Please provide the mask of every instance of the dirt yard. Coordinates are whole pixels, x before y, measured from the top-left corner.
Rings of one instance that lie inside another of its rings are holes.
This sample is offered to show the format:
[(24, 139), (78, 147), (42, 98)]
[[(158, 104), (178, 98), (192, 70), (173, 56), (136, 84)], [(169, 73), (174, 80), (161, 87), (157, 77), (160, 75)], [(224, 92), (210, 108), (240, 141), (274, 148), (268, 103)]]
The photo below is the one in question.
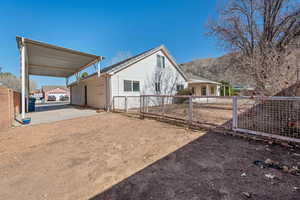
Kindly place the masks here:
[(254, 164), (254, 161), (264, 161), (268, 159), (285, 165), (289, 167), (294, 166), (300, 168), (300, 151), (276, 145), (268, 145), (262, 142), (250, 141), (243, 139), (218, 133), (210, 132), (154, 163), (148, 167), (131, 176), (107, 190), (95, 196), (89, 200), (117, 200), (121, 199), (132, 200), (150, 199), (169, 200), (241, 200), (245, 199), (264, 200), (300, 200), (300, 176), (272, 168), (262, 168)]
[[(202, 103), (194, 103), (193, 106), (192, 110), (193, 122), (201, 124), (210, 124), (209, 128), (219, 126), (223, 124), (232, 118), (232, 105), (227, 103), (208, 103), (210, 104)], [(169, 104), (165, 106), (164, 113), (164, 115), (162, 111), (162, 107), (149, 107), (148, 112), (146, 113), (151, 114), (162, 115), (173, 118), (177, 118), (181, 119), (188, 120), (188, 104)]]
[(197, 132), (147, 119), (143, 120), (110, 113), (100, 113), (99, 115), (45, 124), (16, 128), (0, 134), (0, 199), (53, 199), (128, 200), (154, 199), (183, 200), (191, 199), (218, 200), (262, 199), (267, 200), (298, 200), (300, 195), (300, 177), (280, 170), (269, 168), (261, 168), (253, 164), (254, 161), (270, 159), (288, 166), (300, 166), (300, 151), (279, 146), (242, 139), (212, 132), (206, 133)]
[(102, 113), (99, 115), (25, 127), (20, 127), (12, 129), (6, 132), (0, 132), (0, 199), (87, 199), (101, 192), (140, 170), (157, 160), (165, 156), (192, 141), (200, 136), (201, 132), (190, 132), (184, 129), (151, 120), (142, 120), (126, 117), (118, 114)]

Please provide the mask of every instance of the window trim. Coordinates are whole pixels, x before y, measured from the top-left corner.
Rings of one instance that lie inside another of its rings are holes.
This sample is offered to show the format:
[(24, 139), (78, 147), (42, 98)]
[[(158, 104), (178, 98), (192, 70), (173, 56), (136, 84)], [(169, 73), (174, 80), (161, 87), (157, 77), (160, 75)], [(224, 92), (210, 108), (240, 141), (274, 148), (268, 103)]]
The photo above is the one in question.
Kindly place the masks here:
[(177, 84), (176, 86), (176, 90), (177, 92), (184, 89), (184, 85), (182, 84)]
[(196, 94), (195, 92), (195, 90), (196, 92), (195, 87), (191, 87), (191, 92), (194, 96)]
[[(124, 85), (123, 90), (125, 92), (140, 92), (140, 81), (132, 80), (123, 80), (123, 87)], [(130, 84), (130, 90), (125, 90), (125, 82), (129, 82)], [(138, 83), (138, 90), (134, 90), (133, 84), (135, 83), (133, 82)]]
[[(207, 96), (207, 87), (205, 86), (201, 86), (201, 96)], [(205, 90), (205, 94), (203, 94), (203, 88)]]
[[(140, 92), (140, 81), (134, 81), (133, 79), (132, 84), (132, 92)], [(134, 83), (137, 83), (138, 85), (138, 90), (134, 90)]]
[(165, 60), (165, 56), (164, 56), (157, 54), (157, 67), (164, 69), (166, 65)]

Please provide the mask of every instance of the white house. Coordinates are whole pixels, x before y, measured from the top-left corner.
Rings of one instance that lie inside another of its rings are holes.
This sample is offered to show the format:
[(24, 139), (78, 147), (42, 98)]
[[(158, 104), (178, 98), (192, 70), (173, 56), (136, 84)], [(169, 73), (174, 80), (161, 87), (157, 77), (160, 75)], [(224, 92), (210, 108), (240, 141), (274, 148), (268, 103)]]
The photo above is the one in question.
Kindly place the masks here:
[[(71, 96), (71, 104), (80, 105), (86, 105), (91, 107), (109, 109), (113, 103), (112, 101), (115, 96), (139, 96), (142, 94), (175, 94), (177, 91), (187, 87), (187, 78), (168, 51), (164, 46), (160, 46), (137, 55), (105, 68), (101, 70), (100, 76), (96, 73), (88, 76), (81, 80), (73, 83), (69, 85)], [(128, 102), (128, 107), (137, 107), (138, 101), (138, 97), (136, 102), (132, 101)], [(122, 107), (124, 103), (117, 100), (113, 102), (115, 107)]]
[(205, 78), (190, 74), (186, 74), (186, 75), (188, 78), (188, 87), (191, 91), (193, 95), (198, 96), (220, 96), (220, 89), (222, 84)]

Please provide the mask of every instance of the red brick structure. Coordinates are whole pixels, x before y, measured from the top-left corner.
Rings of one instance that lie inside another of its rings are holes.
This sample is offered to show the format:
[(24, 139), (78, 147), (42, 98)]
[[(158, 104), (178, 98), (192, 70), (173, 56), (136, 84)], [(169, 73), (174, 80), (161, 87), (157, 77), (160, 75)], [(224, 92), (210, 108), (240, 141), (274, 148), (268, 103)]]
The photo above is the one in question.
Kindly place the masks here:
[(56, 101), (58, 101), (60, 96), (62, 95), (66, 95), (66, 96), (70, 97), (70, 92), (69, 88), (68, 88), (65, 86), (43, 86), (42, 89), (43, 96), (45, 99), (45, 101), (48, 101), (48, 97), (51, 95), (55, 96), (56, 97)]
[(16, 92), (4, 86), (0, 86), (0, 117), (0, 131), (3, 130), (7, 129), (11, 127), (14, 120), (21, 110), (20, 97), (21, 96), (19, 92)]

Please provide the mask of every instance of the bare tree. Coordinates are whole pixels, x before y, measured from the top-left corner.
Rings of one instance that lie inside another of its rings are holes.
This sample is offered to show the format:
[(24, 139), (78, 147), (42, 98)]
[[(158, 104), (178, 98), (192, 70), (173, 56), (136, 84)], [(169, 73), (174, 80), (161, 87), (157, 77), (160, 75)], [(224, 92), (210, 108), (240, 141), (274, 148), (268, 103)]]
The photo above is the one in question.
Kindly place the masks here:
[(148, 77), (147, 82), (145, 87), (145, 91), (143, 91), (143, 93), (147, 93), (161, 95), (174, 95), (177, 89), (177, 85), (180, 83), (179, 80), (179, 76), (177, 72), (173, 70), (172, 70), (168, 67), (164, 68), (156, 68), (155, 72), (154, 73), (151, 77)]
[(7, 87), (12, 89), (16, 91), (20, 91), (20, 85), (21, 87), (20, 81), (21, 80), (17, 78), (17, 77), (10, 73), (6, 72), (2, 72), (0, 76), (0, 82)]
[[(147, 78), (145, 86), (143, 89), (142, 93), (146, 94), (167, 95), (175, 95), (177, 91), (177, 85), (182, 84), (180, 81), (179, 75), (177, 71), (173, 70), (169, 67), (164, 68), (160, 68), (158, 67), (151, 76)], [(164, 99), (164, 103), (171, 103), (172, 99), (171, 97), (162, 98), (158, 97), (152, 97), (148, 99), (150, 105), (161, 105)]]
[[(21, 90), (21, 82), (20, 78), (17, 78), (16, 76), (9, 72), (2, 72), (0, 75), (0, 82), (7, 87), (20, 92)], [(37, 83), (35, 81), (31, 80), (29, 82), (29, 86), (30, 90), (33, 90), (37, 88)]]
[(218, 38), (225, 49), (236, 52), (235, 60), (238, 67), (239, 67), (252, 78), (256, 85), (256, 89), (258, 93), (266, 95), (272, 95), (284, 88), (294, 83), (296, 76), (297, 67), (291, 64), (290, 60), (293, 53), (299, 46), (300, 30), (300, 2), (293, 0), (231, 0), (224, 8), (220, 10), (220, 15), (219, 19), (208, 22), (209, 34)]
[(126, 59), (132, 56), (131, 52), (127, 51), (121, 51), (117, 53), (116, 56), (114, 56), (111, 60), (111, 65), (117, 63)]
[(29, 88), (32, 92), (32, 90), (36, 90), (38, 88), (38, 84), (34, 81), (33, 80), (29, 80)]

